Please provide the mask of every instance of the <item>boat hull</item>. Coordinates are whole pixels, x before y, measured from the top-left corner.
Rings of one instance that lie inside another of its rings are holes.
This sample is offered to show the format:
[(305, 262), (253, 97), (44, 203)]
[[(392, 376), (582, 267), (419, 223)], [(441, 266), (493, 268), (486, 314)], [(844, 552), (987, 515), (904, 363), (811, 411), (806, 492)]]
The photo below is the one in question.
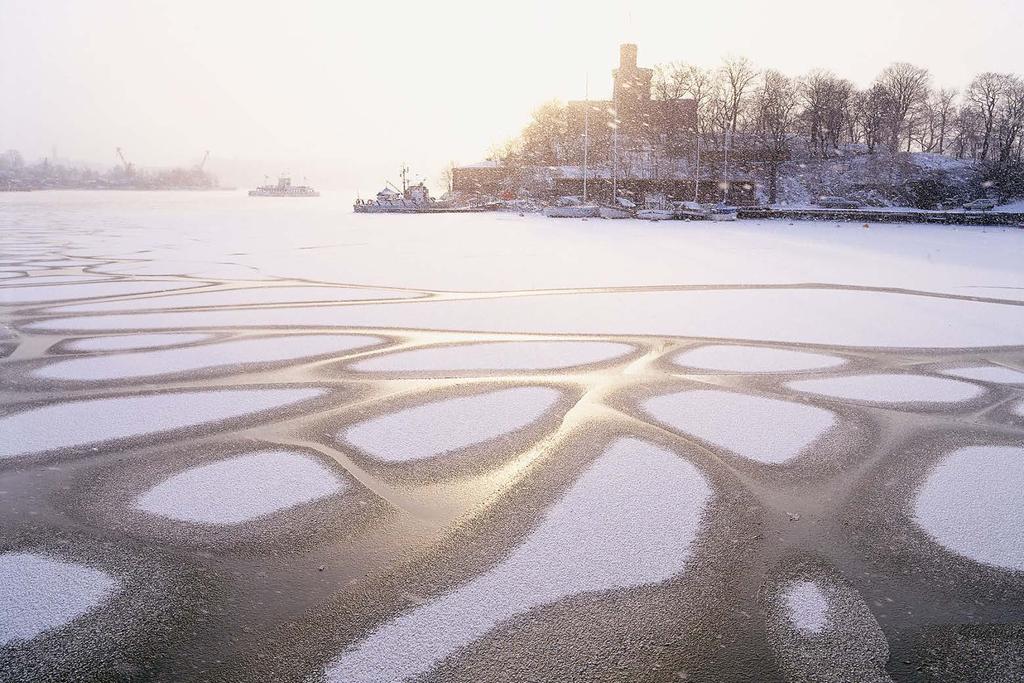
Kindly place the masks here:
[(675, 211), (668, 209), (643, 209), (637, 212), (637, 217), (646, 220), (654, 221), (667, 220), (671, 220), (676, 218)]
[(301, 197), (319, 197), (321, 193), (317, 192), (300, 193), (298, 192), (293, 193), (281, 192), (270, 192), (255, 190), (250, 190), (248, 194), (251, 197), (288, 197), (292, 198)]
[(354, 204), (353, 213), (377, 213), (410, 214), (449, 213), (477, 213), (492, 210), (490, 206), (472, 206), (466, 207), (401, 205), (397, 204), (385, 205), (370, 203)]
[(600, 207), (596, 206), (570, 206), (560, 207), (556, 206), (554, 207), (548, 207), (543, 210), (543, 216), (554, 218), (591, 218), (600, 216)]
[(708, 215), (708, 219), (712, 221), (718, 222), (731, 221), (736, 221), (738, 217), (737, 212), (732, 212), (728, 213), (712, 213)]
[(624, 209), (612, 207), (600, 207), (599, 212), (600, 217), (604, 219), (626, 219), (634, 217), (632, 213)]

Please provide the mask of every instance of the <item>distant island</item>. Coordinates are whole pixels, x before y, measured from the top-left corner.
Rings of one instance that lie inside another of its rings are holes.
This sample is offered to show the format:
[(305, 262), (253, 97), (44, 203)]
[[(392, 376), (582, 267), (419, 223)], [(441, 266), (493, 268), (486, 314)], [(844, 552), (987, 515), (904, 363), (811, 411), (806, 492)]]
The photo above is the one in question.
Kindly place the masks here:
[(204, 169), (209, 153), (205, 153), (201, 161), (191, 167), (179, 167), (152, 169), (140, 169), (126, 159), (119, 148), (117, 154), (122, 163), (105, 171), (100, 171), (86, 166), (60, 162), (55, 158), (48, 158), (32, 164), (26, 163), (21, 154), (16, 150), (8, 150), (0, 154), (0, 191), (25, 191), (55, 189), (95, 190), (207, 190), (220, 189), (216, 178)]
[(824, 198), (865, 207), (951, 208), (982, 197), (1001, 202), (1024, 196), (1024, 79), (1011, 73), (978, 74), (962, 92), (934, 87), (928, 69), (905, 63), (890, 64), (865, 90), (830, 72), (816, 70), (796, 79), (774, 70), (761, 70), (745, 59), (728, 59), (713, 69), (678, 62), (647, 69), (637, 65), (637, 45), (621, 45), (619, 66), (612, 72), (612, 99), (544, 103), (520, 136), (495, 149), (487, 160), (446, 170), (448, 189), (464, 198), (536, 199), (543, 202), (559, 197), (587, 195), (590, 201), (613, 203), (622, 197), (640, 206), (672, 201), (727, 202), (738, 205), (812, 205)]

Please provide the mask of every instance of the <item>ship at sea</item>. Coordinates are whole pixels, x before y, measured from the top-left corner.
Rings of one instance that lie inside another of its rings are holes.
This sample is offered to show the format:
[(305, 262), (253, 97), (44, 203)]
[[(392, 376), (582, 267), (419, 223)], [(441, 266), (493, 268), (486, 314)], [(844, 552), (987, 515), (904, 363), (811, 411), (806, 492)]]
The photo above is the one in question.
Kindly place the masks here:
[(290, 177), (285, 176), (281, 176), (276, 185), (262, 185), (253, 190), (250, 190), (248, 194), (253, 197), (319, 197), (320, 193), (307, 185), (293, 185)]

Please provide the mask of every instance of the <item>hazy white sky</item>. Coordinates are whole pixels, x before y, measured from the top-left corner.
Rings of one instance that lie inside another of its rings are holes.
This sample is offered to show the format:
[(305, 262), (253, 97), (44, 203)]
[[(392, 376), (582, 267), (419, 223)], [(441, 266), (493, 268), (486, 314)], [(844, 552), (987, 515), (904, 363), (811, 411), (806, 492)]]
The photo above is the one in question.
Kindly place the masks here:
[(0, 149), (19, 148), (31, 159), (49, 154), (54, 145), (61, 157), (112, 163), (118, 145), (139, 165), (193, 164), (207, 148), (219, 159), (313, 160), (377, 178), (406, 160), (418, 171), (435, 177), (447, 158), (468, 163), (482, 158), (490, 146), (516, 133), (541, 101), (582, 97), (587, 72), (593, 97), (606, 96), (619, 42), (639, 42), (641, 64), (680, 60), (712, 65), (724, 54), (746, 55), (762, 66), (797, 74), (824, 66), (865, 85), (889, 61), (905, 60), (929, 67), (940, 85), (963, 86), (976, 71), (995, 70), (1024, 73), (1024, 50), (1020, 46), (1024, 4), (1021, 0), (862, 0), (832, 4), (823, 0), (731, 0), (725, 12), (706, 2), (514, 0), (508, 2), (284, 1), (153, 0), (0, 0)]

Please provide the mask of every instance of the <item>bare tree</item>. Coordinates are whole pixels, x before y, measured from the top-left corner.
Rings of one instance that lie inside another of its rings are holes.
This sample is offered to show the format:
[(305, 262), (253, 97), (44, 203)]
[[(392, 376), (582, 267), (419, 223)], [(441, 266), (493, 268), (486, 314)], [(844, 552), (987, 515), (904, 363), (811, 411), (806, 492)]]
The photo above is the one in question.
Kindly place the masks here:
[(726, 114), (728, 118), (729, 130), (734, 137), (736, 133), (739, 119), (746, 97), (752, 88), (758, 73), (749, 60), (743, 57), (735, 58), (725, 58), (719, 70), (724, 91), (725, 99)]
[(1019, 149), (1018, 143), (1024, 130), (1024, 80), (1014, 75), (1005, 75), (1003, 79), (1002, 97), (999, 110), (998, 139), (998, 161), (1004, 164), (1013, 160), (1015, 150)]
[(930, 75), (926, 69), (903, 62), (896, 62), (886, 68), (876, 81), (885, 87), (889, 95), (890, 104), (889, 115), (889, 148), (894, 153), (899, 150), (902, 137), (913, 109), (928, 97), (930, 85)]
[(697, 114), (698, 133), (700, 132), (702, 116), (714, 89), (714, 75), (712, 71), (695, 65), (687, 66), (685, 85), (687, 95), (694, 101)]
[(522, 132), (523, 157), (527, 163), (546, 165), (558, 165), (565, 159), (567, 140), (567, 114), (565, 106), (556, 99), (542, 105), (534, 111), (532, 120)]
[(992, 135), (995, 125), (997, 110), (1005, 84), (1002, 74), (987, 72), (979, 75), (973, 79), (966, 92), (966, 98), (976, 109), (981, 127), (981, 147), (980, 156), (982, 160), (987, 159)]
[(930, 107), (934, 115), (935, 130), (937, 141), (937, 154), (945, 154), (947, 137), (955, 112), (955, 105), (957, 97), (957, 90), (944, 88), (933, 93)]
[(789, 146), (798, 106), (797, 88), (790, 78), (777, 71), (769, 70), (764, 73), (762, 81), (754, 96), (754, 128), (756, 140), (765, 165), (765, 173), (768, 183), (769, 203), (774, 204), (777, 200), (777, 192), (779, 169), (781, 165), (789, 156)]
[(845, 79), (840, 79), (830, 72), (817, 70), (811, 72), (801, 80), (799, 88), (800, 98), (803, 105), (802, 118), (811, 152), (825, 158), (829, 156), (828, 149), (838, 148), (843, 134), (847, 129), (851, 114), (850, 110), (853, 87), (852, 83)]
[(884, 142), (887, 134), (887, 127), (892, 118), (891, 111), (891, 96), (886, 87), (881, 83), (877, 83), (867, 90), (859, 93), (855, 96), (855, 109), (863, 139), (869, 153), (874, 153), (877, 147)]
[(688, 77), (690, 66), (681, 62), (675, 62), (663, 65), (658, 65), (655, 69), (652, 81), (652, 95), (653, 99), (669, 101), (683, 99), (688, 93)]
[(441, 181), (447, 193), (453, 192), (454, 188), (454, 182), (456, 163), (453, 161), (449, 161), (444, 166), (440, 175)]

